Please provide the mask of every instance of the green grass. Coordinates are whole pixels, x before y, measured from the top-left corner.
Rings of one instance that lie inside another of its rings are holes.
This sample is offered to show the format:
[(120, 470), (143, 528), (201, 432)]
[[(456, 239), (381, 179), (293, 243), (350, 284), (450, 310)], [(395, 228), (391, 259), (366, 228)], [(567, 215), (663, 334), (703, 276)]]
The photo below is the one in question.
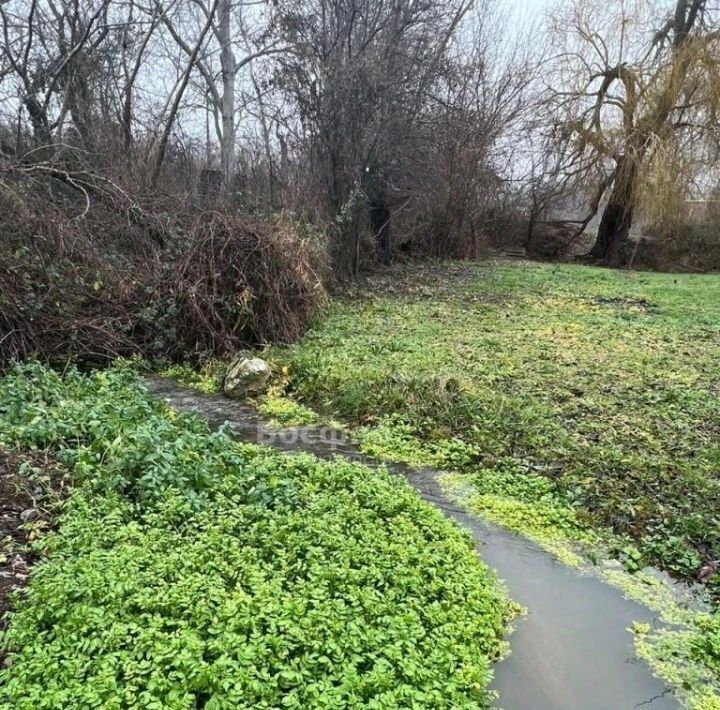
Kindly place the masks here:
[(428, 264), (375, 277), (332, 305), (299, 345), (271, 350), (270, 357), (290, 371), (289, 389), (299, 401), (362, 427), (361, 434), (366, 451), (392, 458), (433, 464), (474, 476), (502, 467), (508, 458), (531, 474), (543, 476), (583, 526), (606, 527), (634, 541), (641, 553), (635, 564), (653, 563), (681, 577), (692, 578), (705, 559), (720, 557), (720, 276), (631, 273), (568, 265), (517, 264), (513, 265)]
[[(720, 559), (720, 276), (638, 274), (567, 265), (515, 264), (488, 265), (444, 263), (393, 269), (356, 286), (334, 303), (299, 345), (271, 350), (270, 357), (287, 372), (286, 391), (302, 402), (355, 427), (364, 451), (379, 457), (444, 468), (443, 488), (470, 511), (532, 538), (566, 563), (587, 568), (637, 601), (655, 609), (670, 628), (636, 628), (636, 650), (693, 710), (720, 709), (720, 616), (717, 611), (690, 612), (667, 584), (640, 570), (649, 563), (691, 581), (705, 562)], [(710, 599), (720, 600), (720, 574), (707, 582)], [(620, 559), (626, 570), (614, 568), (608, 557)]]
[(234, 442), (225, 431), (211, 433), (201, 418), (175, 414), (147, 395), (126, 366), (88, 376), (71, 370), (62, 377), (40, 366), (24, 366), (0, 378), (0, 446), (51, 449), (75, 477), (75, 486), (59, 519), (59, 530), (36, 543), (44, 559), (33, 570), (27, 591), (19, 597), (1, 641), (11, 663), (0, 671), (0, 707), (9, 709), (124, 708), (385, 708), (393, 707), (482, 708), (489, 704), (490, 662), (504, 652), (503, 630), (514, 610), (476, 554), (470, 538), (424, 502), (401, 479), (342, 461), (324, 462), (309, 456), (288, 456)]

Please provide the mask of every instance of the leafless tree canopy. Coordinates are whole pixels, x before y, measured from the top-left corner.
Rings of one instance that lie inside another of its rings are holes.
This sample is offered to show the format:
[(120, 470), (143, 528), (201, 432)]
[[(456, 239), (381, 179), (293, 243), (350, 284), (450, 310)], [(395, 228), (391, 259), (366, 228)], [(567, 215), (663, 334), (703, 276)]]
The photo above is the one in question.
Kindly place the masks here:
[(18, 180), (51, 187), (52, 197), (72, 220), (90, 220), (99, 206), (120, 215), (137, 239), (170, 251), (184, 228), (173, 221), (186, 210), (216, 210), (265, 216), (286, 212), (306, 233), (323, 234), (336, 274), (355, 272), (364, 261), (388, 260), (403, 252), (476, 258), (489, 245), (531, 247), (549, 256), (561, 253), (602, 215), (591, 257), (620, 265), (631, 259), (631, 230), (638, 219), (667, 223), (690, 200), (717, 193), (719, 11), (704, 0), (567, 0), (522, 30), (497, 0), (286, 0), (7, 0), (0, 5), (3, 38), (0, 56), (0, 167), (3, 190), (16, 191)]
[(603, 205), (597, 238), (589, 256), (615, 264), (628, 263), (629, 231), (640, 210), (648, 220), (681, 214), (684, 200), (706, 194), (716, 178), (720, 73), (720, 15), (717, 7), (703, 0), (676, 0), (668, 2), (576, 0), (558, 5), (551, 22), (553, 44), (561, 49), (548, 63), (545, 73), (546, 128), (551, 152), (557, 157), (556, 173), (589, 189), (590, 217)]
[(439, 253), (472, 253), (484, 238), (483, 222), (503, 184), (499, 144), (521, 117), (530, 80), (529, 59), (502, 46), (497, 10), (490, 0), (471, 1), (297, 0), (282, 3), (227, 0), (29, 0), (9, 0), (0, 7), (4, 44), (0, 68), (2, 148), (5, 168), (30, 165), (53, 173), (92, 202), (103, 181), (138, 204), (157, 195), (185, 195), (185, 200), (223, 199), (238, 207), (269, 211), (287, 209), (327, 231), (338, 271), (357, 269), (360, 253), (375, 241), (379, 255), (389, 260), (394, 248), (413, 245)]

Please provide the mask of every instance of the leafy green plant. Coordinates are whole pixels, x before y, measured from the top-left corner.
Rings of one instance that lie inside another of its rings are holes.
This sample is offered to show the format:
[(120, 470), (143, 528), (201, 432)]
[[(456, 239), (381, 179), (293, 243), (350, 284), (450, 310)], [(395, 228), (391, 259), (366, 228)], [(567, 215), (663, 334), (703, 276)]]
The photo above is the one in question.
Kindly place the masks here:
[(702, 617), (699, 623), (701, 633), (694, 636), (692, 643), (692, 653), (695, 658), (712, 668), (719, 677), (720, 675), (720, 616), (708, 616)]
[(5, 445), (54, 448), (74, 471), (78, 485), (67, 501), (58, 530), (38, 543), (45, 560), (37, 565), (1, 639), (11, 663), (0, 672), (0, 707), (21, 710), (80, 708), (291, 708), (396, 707), (481, 708), (489, 705), (490, 662), (504, 652), (503, 632), (514, 610), (476, 554), (470, 538), (422, 501), (402, 479), (352, 463), (286, 455), (234, 442), (225, 431), (211, 433), (199, 417), (177, 415), (147, 395), (127, 366), (85, 376), (71, 369), (63, 376), (36, 365), (17, 367), (0, 380), (0, 439)]
[[(163, 497), (168, 489), (174, 489), (196, 507), (201, 507), (226, 485), (243, 486), (249, 495), (257, 481), (243, 473), (243, 460), (238, 454), (231, 436), (223, 430), (210, 434), (205, 423), (196, 417), (173, 414), (161, 403), (150, 398), (127, 364), (86, 377), (72, 370), (63, 377), (37, 364), (15, 367), (0, 383), (0, 441), (12, 445), (48, 448), (58, 451), (58, 458), (96, 491), (119, 493), (141, 506), (150, 504)], [(287, 483), (289, 497), (291, 484)]]
[(266, 417), (268, 417), (271, 424), (282, 427), (310, 425), (319, 421), (318, 415), (310, 409), (291, 399), (278, 393), (270, 392), (258, 400), (258, 411)]
[(219, 360), (210, 360), (198, 368), (194, 368), (189, 365), (173, 364), (159, 369), (159, 374), (163, 377), (172, 378), (185, 385), (191, 387), (207, 394), (221, 390), (227, 366)]
[[(716, 384), (720, 377), (720, 280), (716, 276), (637, 274), (565, 265), (485, 265), (434, 263), (373, 277), (334, 303), (300, 344), (270, 350), (271, 358), (290, 369), (289, 390), (322, 411), (356, 425), (364, 451), (380, 457), (448, 469), (443, 486), (470, 511), (531, 537), (570, 565), (583, 565), (591, 558), (601, 576), (635, 600), (650, 603), (670, 625), (676, 623), (677, 604), (655, 604), (662, 595), (642, 568), (652, 564), (691, 581), (706, 561), (720, 558), (720, 446), (720, 405)], [(719, 709), (717, 610), (703, 617), (683, 610), (681, 628), (638, 635), (637, 650), (673, 687), (684, 689), (691, 708)], [(720, 600), (720, 575), (714, 575), (705, 588)], [(605, 560), (609, 552), (619, 559), (625, 570)]]

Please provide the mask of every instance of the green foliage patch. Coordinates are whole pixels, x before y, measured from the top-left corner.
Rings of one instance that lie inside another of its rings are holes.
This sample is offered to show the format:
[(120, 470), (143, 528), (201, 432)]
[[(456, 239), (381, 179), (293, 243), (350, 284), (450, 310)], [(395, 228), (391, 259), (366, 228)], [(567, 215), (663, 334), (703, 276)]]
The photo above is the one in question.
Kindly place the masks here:
[(184, 385), (198, 390), (207, 394), (213, 393), (221, 390), (227, 366), (218, 360), (209, 360), (202, 367), (194, 368), (189, 365), (173, 364), (158, 368), (158, 372), (161, 376), (174, 379)]
[(271, 350), (271, 357), (290, 371), (289, 391), (328, 414), (362, 426), (361, 436), (369, 453), (471, 473), (491, 469), (508, 457), (528, 462), (526, 468), (547, 478), (555, 492), (588, 524), (608, 527), (635, 540), (644, 562), (655, 564), (681, 577), (692, 578), (706, 559), (720, 559), (720, 396), (720, 279), (712, 275), (637, 274), (569, 265), (518, 264), (494, 266), (435, 263), (389, 272), (334, 303), (299, 345)]
[[(570, 565), (597, 564), (596, 573), (634, 599), (655, 608), (672, 629), (638, 631), (636, 650), (694, 709), (720, 708), (720, 642), (717, 613), (688, 612), (666, 584), (639, 570), (652, 563), (682, 578), (693, 579), (702, 564), (720, 557), (720, 280), (717, 276), (635, 274), (574, 266), (523, 264), (488, 266), (444, 263), (418, 266), (376, 277), (332, 305), (300, 344), (272, 351), (273, 359), (290, 370), (289, 390), (327, 412), (357, 425), (364, 450), (374, 455), (453, 471), (442, 478), (445, 489), (469, 510), (532, 538)], [(717, 600), (720, 592), (719, 574), (706, 585)], [(604, 560), (608, 554), (621, 560), (624, 570)]]
[(318, 415), (313, 411), (292, 399), (271, 391), (258, 400), (258, 411), (269, 419), (270, 424), (280, 427), (292, 427), (313, 424), (319, 421)]
[(502, 634), (512, 609), (465, 534), (425, 503), (400, 479), (344, 461), (324, 462), (309, 456), (288, 456), (234, 442), (225, 431), (211, 433), (200, 418), (175, 414), (148, 396), (126, 367), (87, 376), (71, 371), (62, 376), (38, 366), (17, 367), (0, 381), (0, 444), (53, 449), (74, 473), (78, 485), (66, 502), (58, 531), (37, 543), (45, 558), (36, 568), (1, 641), (12, 663), (0, 672), (0, 708), (315, 708), (388, 707), (481, 708), (488, 705), (489, 662), (503, 652)]

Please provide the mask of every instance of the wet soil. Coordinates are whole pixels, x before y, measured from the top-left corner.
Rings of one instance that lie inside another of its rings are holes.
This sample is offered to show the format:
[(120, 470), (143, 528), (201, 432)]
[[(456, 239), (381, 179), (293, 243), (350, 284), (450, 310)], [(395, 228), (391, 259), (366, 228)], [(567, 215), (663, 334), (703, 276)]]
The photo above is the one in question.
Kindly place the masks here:
[[(25, 585), (35, 556), (27, 544), (52, 526), (52, 514), (66, 482), (66, 474), (53, 460), (43, 453), (21, 453), (0, 448), (0, 630), (4, 629), (7, 622), (6, 613), (11, 607), (13, 593)], [(4, 660), (0, 650), (0, 663)]]
[(147, 380), (148, 388), (177, 410), (198, 412), (216, 427), (228, 422), (238, 439), (269, 446), (288, 452), (306, 452), (325, 458), (338, 455), (374, 467), (385, 465), (391, 473), (403, 476), (422, 498), (467, 529), (475, 540), (480, 557), (505, 581), (511, 598), (527, 608), (528, 614), (517, 621), (510, 639), (511, 655), (496, 665), (494, 687), (499, 695), (499, 705), (506, 710), (625, 710), (642, 707), (660, 710), (679, 707), (678, 701), (634, 654), (631, 627), (633, 621), (661, 625), (655, 613), (623, 597), (620, 591), (585, 573), (566, 566), (532, 542), (468, 514), (444, 495), (437, 480), (441, 472), (430, 469), (413, 469), (400, 464), (384, 464), (362, 455), (342, 431), (320, 426), (311, 426), (280, 430), (270, 427), (254, 409), (219, 395), (207, 395), (186, 389), (170, 380), (155, 378)]

